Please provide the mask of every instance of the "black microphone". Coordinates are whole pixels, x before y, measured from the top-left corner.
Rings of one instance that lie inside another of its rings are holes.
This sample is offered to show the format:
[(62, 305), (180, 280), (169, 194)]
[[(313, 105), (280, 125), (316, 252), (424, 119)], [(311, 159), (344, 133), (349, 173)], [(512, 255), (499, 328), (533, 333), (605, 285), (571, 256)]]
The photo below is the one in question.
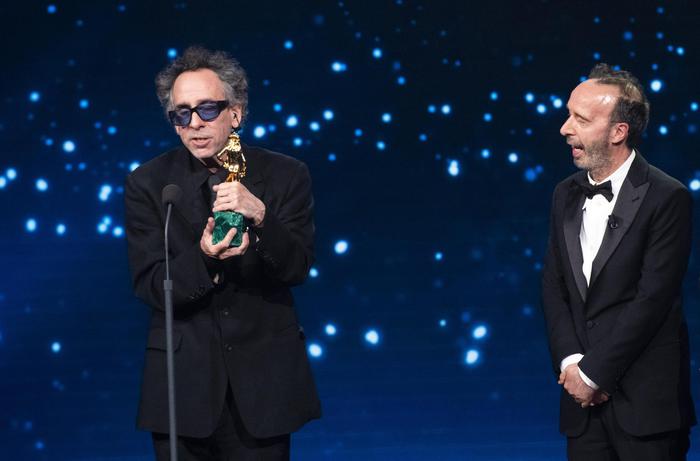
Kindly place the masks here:
[(173, 306), (172, 300), (173, 282), (170, 276), (168, 231), (171, 214), (173, 208), (178, 202), (182, 195), (182, 191), (180, 187), (174, 184), (167, 184), (162, 191), (162, 204), (167, 207), (164, 234), (165, 258), (166, 267), (165, 278), (163, 283), (165, 307), (166, 345), (166, 362), (168, 386), (169, 437), (170, 453), (170, 460), (177, 461), (176, 438), (177, 437), (176, 428), (175, 390), (174, 371), (173, 332)]
[(609, 215), (608, 225), (611, 230), (617, 229), (619, 226), (619, 224), (614, 214), (610, 214), (612, 215)]

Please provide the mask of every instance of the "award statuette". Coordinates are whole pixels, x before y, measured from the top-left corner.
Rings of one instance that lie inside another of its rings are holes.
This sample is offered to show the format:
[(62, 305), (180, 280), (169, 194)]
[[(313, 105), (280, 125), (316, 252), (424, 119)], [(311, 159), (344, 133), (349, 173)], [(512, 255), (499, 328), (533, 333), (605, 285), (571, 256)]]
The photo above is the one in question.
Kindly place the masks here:
[[(226, 146), (215, 156), (223, 163), (223, 167), (229, 172), (225, 182), (240, 182), (242, 178), (246, 176), (246, 160), (241, 149), (240, 138), (235, 131), (230, 135)], [(237, 247), (241, 245), (243, 233), (247, 231), (248, 225), (246, 218), (241, 213), (230, 211), (218, 211), (214, 212), (215, 226), (213, 232), (212, 243), (216, 244), (222, 241), (230, 230), (235, 227), (238, 230), (228, 247)]]

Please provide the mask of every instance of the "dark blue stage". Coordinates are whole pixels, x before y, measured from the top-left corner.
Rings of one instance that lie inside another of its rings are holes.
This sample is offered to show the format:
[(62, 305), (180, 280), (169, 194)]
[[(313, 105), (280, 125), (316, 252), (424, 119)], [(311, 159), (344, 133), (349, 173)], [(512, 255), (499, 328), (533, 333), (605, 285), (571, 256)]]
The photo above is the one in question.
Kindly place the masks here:
[[(192, 43), (230, 52), (247, 69), (250, 80), (250, 115), (241, 136), (244, 142), (283, 152), (307, 162), (313, 178), (316, 203), (316, 262), (305, 285), (294, 291), (323, 405), (324, 417), (309, 424), (291, 440), (293, 460), (556, 460), (564, 458), (565, 442), (557, 431), (559, 387), (552, 373), (540, 303), (540, 281), (551, 193), (556, 183), (576, 170), (559, 128), (565, 119), (568, 94), (597, 61), (632, 70), (645, 85), (651, 104), (651, 121), (640, 150), (649, 161), (679, 179), (700, 198), (700, 124), (699, 4), (694, 2), (599, 2), (450, 2), (446, 1), (306, 2), (116, 1), (100, 2), (6, 2), (1, 5), (3, 62), (0, 74), (0, 236), (3, 272), (0, 292), (0, 458), (10, 460), (152, 460), (150, 436), (134, 429), (149, 312), (132, 294), (124, 234), (123, 183), (128, 171), (180, 142), (161, 112), (152, 82), (157, 72)], [(686, 286), (685, 306), (691, 337), (692, 377), (697, 402), (700, 346), (700, 232), (696, 231)], [(700, 436), (693, 430), (690, 459), (700, 460)], [(695, 208), (696, 229), (700, 229), (700, 200)]]

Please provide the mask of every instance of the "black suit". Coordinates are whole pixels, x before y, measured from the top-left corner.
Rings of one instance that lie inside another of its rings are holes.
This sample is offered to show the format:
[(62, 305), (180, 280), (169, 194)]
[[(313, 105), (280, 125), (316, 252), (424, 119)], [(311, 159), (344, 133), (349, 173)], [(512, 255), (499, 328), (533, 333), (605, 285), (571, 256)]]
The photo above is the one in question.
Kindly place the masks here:
[[(628, 434), (639, 437), (687, 428), (696, 422), (689, 390), (689, 366), (688, 335), (681, 302), (682, 284), (691, 248), (691, 196), (683, 185), (649, 164), (637, 153), (621, 189), (600, 248), (593, 262), (588, 288), (582, 269), (583, 256), (579, 239), (585, 197), (576, 182), (587, 181), (585, 171), (580, 171), (558, 184), (554, 192), (550, 223), (550, 234), (543, 274), (543, 301), (553, 365), (557, 376), (562, 359), (577, 352), (585, 355), (578, 366), (590, 379), (611, 396), (608, 405), (620, 427)], [(579, 436), (586, 430), (591, 410), (582, 408), (562, 389), (561, 401), (560, 430), (569, 437)]]
[[(229, 384), (242, 421), (251, 435), (262, 438), (293, 432), (309, 420), (320, 416), (320, 405), (307, 358), (303, 330), (298, 324), (289, 287), (303, 282), (313, 262), (313, 203), (308, 167), (295, 159), (259, 148), (244, 146), (249, 174), (241, 182), (267, 206), (263, 228), (250, 231), (251, 243), (245, 255), (220, 262), (203, 255), (199, 242), (210, 210), (206, 200), (208, 170), (183, 147), (168, 152), (142, 165), (128, 176), (125, 189), (127, 237), (130, 263), (136, 294), (153, 308), (147, 347), (138, 422), (139, 428), (154, 432), (168, 433), (168, 417), (163, 300), (164, 256), (163, 234), (165, 211), (161, 203), (161, 191), (166, 184), (177, 184), (184, 194), (174, 210), (169, 228), (170, 268), (173, 281), (175, 367), (178, 435), (192, 437), (207, 437), (212, 433), (222, 413)], [(217, 285), (212, 280), (218, 272), (222, 277)]]

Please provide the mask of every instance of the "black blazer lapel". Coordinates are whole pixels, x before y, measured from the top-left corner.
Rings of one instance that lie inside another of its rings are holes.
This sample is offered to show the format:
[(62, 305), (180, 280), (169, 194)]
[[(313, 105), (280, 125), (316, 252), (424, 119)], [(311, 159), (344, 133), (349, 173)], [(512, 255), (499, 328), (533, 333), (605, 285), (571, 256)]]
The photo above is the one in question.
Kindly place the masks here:
[(566, 244), (569, 260), (576, 284), (582, 300), (586, 301), (587, 285), (586, 280), (582, 270), (583, 258), (580, 240), (580, 234), (582, 219), (582, 207), (586, 197), (580, 191), (575, 182), (572, 182), (566, 200), (563, 225)]
[(614, 220), (610, 220), (598, 252), (592, 264), (591, 278), (589, 286), (592, 287), (598, 276), (628, 230), (637, 214), (649, 187), (648, 176), (648, 164), (637, 151), (635, 160), (634, 160), (619, 192), (619, 196), (612, 213)]
[(261, 172), (264, 166), (261, 163), (259, 155), (255, 150), (244, 144), (243, 145), (243, 151), (246, 158), (246, 176), (242, 178), (241, 183), (254, 195), (259, 199), (263, 201), (264, 185), (263, 177)]

